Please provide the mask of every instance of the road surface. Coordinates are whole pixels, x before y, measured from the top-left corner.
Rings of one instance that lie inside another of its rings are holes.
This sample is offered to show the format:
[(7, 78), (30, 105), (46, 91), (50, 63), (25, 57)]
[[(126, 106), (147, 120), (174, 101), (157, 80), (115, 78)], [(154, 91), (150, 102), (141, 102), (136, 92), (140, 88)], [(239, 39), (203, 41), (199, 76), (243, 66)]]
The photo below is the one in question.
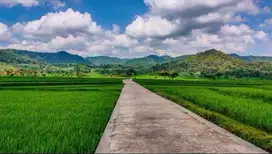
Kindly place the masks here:
[(263, 150), (239, 138), (202, 118), (182, 107), (148, 90), (131, 80), (124, 80), (125, 84), (107, 127), (96, 150), (96, 153), (193, 153), (197, 152), (204, 153), (266, 153)]

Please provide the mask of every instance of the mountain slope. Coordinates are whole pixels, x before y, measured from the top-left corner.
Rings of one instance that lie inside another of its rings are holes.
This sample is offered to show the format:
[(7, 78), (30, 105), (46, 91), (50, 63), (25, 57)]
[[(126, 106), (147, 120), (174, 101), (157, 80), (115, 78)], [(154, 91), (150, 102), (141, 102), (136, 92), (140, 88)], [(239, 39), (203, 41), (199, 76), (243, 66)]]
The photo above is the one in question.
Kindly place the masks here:
[(54, 53), (50, 53), (36, 52), (20, 50), (15, 50), (15, 52), (16, 54), (30, 57), (32, 59), (33, 59), (37, 60), (41, 62), (54, 63), (85, 63), (88, 61), (83, 58), (83, 57), (76, 55), (71, 54), (64, 51), (62, 51)]
[(115, 57), (102, 56), (98, 56), (96, 57), (87, 57), (86, 59), (93, 63), (93, 64), (98, 65), (119, 65), (124, 64), (127, 60), (128, 59), (123, 59)]
[(154, 69), (159, 70), (169, 71), (173, 71), (182, 72), (180, 71), (189, 72), (195, 72), (193, 73), (202, 72), (225, 72), (229, 71), (238, 67), (245, 66), (246, 62), (237, 58), (232, 57), (227, 54), (223, 53), (223, 52), (213, 49), (200, 53), (195, 54), (197, 55), (191, 55), (182, 59), (176, 59), (173, 61), (160, 65), (155, 66)]
[(144, 66), (156, 65), (156, 64), (168, 62), (172, 60), (173, 58), (169, 56), (163, 56), (152, 55), (145, 57), (141, 58), (137, 58), (128, 60), (124, 63), (124, 65), (135, 66), (139, 65)]
[(10, 49), (0, 49), (0, 62), (4, 62), (10, 64), (21, 64), (19, 63), (29, 64), (38, 63), (38, 60), (33, 59), (25, 55), (20, 55), (16, 53), (16, 50)]
[(96, 65), (105, 65), (109, 64), (112, 65), (117, 65), (134, 66), (148, 66), (155, 65), (157, 64), (171, 61), (173, 58), (169, 56), (163, 56), (151, 55), (149, 56), (140, 58), (126, 59), (119, 58), (115, 57), (102, 56), (92, 57), (87, 57), (86, 59), (90, 61)]
[(272, 57), (264, 56), (241, 56), (237, 54), (230, 54), (230, 56), (243, 60), (251, 62), (256, 61), (257, 61), (272, 62)]

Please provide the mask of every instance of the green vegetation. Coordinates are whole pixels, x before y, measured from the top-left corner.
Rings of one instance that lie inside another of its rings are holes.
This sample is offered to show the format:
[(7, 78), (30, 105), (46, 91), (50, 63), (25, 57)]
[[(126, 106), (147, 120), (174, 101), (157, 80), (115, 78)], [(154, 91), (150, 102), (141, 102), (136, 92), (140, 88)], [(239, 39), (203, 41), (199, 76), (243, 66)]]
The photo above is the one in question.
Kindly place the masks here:
[(272, 57), (264, 56), (240, 56), (236, 54), (230, 54), (230, 56), (243, 60), (251, 62), (256, 61), (263, 61), (272, 62)]
[(112, 111), (119, 96), (122, 87), (122, 83), (121, 79), (77, 78), (44, 78), (22, 77), (5, 77), (0, 79), (0, 122), (0, 152), (84, 152), (93, 153), (103, 133)]
[(272, 79), (272, 62), (262, 61), (247, 61), (237, 58), (216, 50), (212, 49), (198, 54), (189, 56), (182, 60), (174, 60), (168, 63), (160, 64), (153, 67), (154, 72), (170, 72), (187, 73), (194, 76), (210, 78), (214, 79), (217, 78), (239, 78), (248, 77), (253, 78)]
[(121, 65), (125, 63), (128, 59), (123, 59), (115, 57), (101, 56), (98, 56), (94, 57), (87, 57), (86, 59), (93, 63), (93, 64), (98, 65)]
[(62, 51), (54, 53), (43, 53), (20, 50), (6, 49), (2, 49), (0, 52), (0, 62), (6, 63), (14, 66), (16, 69), (4, 69), (0, 70), (0, 75), (13, 76), (47, 76), (80, 77), (93, 76), (93, 74), (100, 74), (104, 76), (123, 76), (148, 75), (156, 76), (160, 75), (173, 77), (174, 76), (165, 74), (177, 74), (180, 76), (187, 76), (191, 77), (194, 76), (198, 78), (210, 78), (214, 79), (219, 78), (251, 78), (272, 79), (272, 64), (271, 57), (245, 56), (240, 56), (236, 54), (226, 54), (220, 51), (214, 49), (193, 55), (185, 55), (177, 57), (149, 55), (141, 58), (123, 59), (121, 58), (104, 56), (90, 57), (85, 58)]
[(5, 49), (1, 49), (0, 52), (0, 62), (12, 63), (21, 64), (23, 63), (30, 64), (36, 63), (34, 64), (41, 63), (85, 63), (88, 61), (83, 58), (77, 55), (73, 55), (68, 53), (64, 51), (62, 51), (54, 53), (50, 53), (34, 52), (22, 50)]
[(271, 101), (272, 91), (267, 89), (267, 85), (272, 85), (272, 81), (270, 80), (226, 80), (204, 80), (200, 81), (194, 80), (158, 80), (136, 79), (136, 81), (153, 91), (163, 96), (168, 98), (202, 116), (235, 134), (270, 152), (272, 151), (272, 99)]

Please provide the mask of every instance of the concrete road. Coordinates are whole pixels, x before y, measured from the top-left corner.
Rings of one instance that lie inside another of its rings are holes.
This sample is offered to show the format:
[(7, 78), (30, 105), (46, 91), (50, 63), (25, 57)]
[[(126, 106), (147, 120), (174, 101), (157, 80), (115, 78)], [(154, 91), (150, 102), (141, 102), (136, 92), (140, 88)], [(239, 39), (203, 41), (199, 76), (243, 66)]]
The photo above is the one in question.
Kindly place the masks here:
[(131, 80), (125, 80), (125, 85), (102, 138), (97, 148), (96, 153), (193, 153), (197, 152), (202, 153), (266, 153), (263, 150), (239, 138), (217, 126), (200, 117), (180, 106), (160, 96), (149, 91)]

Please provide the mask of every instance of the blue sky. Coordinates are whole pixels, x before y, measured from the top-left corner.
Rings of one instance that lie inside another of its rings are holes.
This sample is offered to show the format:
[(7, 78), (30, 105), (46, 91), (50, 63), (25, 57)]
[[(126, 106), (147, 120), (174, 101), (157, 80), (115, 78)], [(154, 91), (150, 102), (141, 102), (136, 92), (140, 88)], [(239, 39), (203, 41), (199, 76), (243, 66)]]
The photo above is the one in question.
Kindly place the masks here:
[(61, 2), (65, 2), (65, 6), (61, 8), (55, 9), (47, 5), (43, 5), (35, 7), (25, 7), (21, 5), (17, 5), (13, 7), (0, 6), (0, 21), (10, 25), (14, 24), (18, 22), (25, 22), (37, 19), (49, 12), (65, 11), (69, 8), (73, 8), (74, 11), (79, 11), (83, 13), (86, 12), (90, 13), (95, 21), (96, 21), (101, 25), (106, 28), (111, 28), (112, 24), (116, 24), (120, 26), (124, 30), (125, 26), (132, 22), (133, 18), (137, 15), (141, 15), (148, 11), (147, 7), (142, 0), (83, 0), (76, 2), (67, 0)]
[(201, 52), (207, 49), (214, 48), (221, 50), (227, 53), (237, 53), (241, 55), (268, 55), (272, 56), (272, 43), (271, 39), (272, 35), (272, 1), (268, 0), (227, 0), (223, 1), (195, 0), (190, 1), (184, 0), (169, 0), (165, 1), (159, 0), (15, 0), (0, 0), (0, 48), (12, 48), (48, 52), (55, 52), (61, 50), (65, 50), (72, 53), (84, 56), (91, 56), (104, 55), (122, 57), (134, 57), (145, 56), (151, 54), (176, 56)]

